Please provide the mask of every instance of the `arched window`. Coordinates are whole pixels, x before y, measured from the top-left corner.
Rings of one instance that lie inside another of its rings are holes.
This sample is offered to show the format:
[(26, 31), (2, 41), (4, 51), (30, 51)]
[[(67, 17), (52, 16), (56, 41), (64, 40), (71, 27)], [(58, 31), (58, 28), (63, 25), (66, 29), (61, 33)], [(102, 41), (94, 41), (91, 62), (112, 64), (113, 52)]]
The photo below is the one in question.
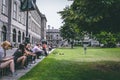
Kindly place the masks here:
[(18, 31), (18, 42), (21, 42), (21, 33), (22, 32)]
[(22, 36), (22, 40), (24, 40), (25, 39), (25, 35), (23, 31)]
[(2, 41), (5, 41), (6, 39), (7, 30), (5, 26), (3, 26), (2, 29), (1, 35), (2, 33), (1, 37)]
[(13, 29), (13, 42), (16, 42), (16, 29)]
[(34, 37), (32, 37), (32, 43), (34, 43)]
[(58, 35), (56, 35), (57, 40), (58, 39)]

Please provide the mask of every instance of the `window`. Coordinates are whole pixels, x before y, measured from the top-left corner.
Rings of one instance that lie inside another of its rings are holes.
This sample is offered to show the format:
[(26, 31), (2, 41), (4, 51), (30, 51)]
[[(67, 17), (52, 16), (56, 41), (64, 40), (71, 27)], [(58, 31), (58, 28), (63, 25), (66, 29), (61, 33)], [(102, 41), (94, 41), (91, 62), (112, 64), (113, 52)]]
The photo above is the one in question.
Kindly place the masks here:
[(32, 37), (32, 45), (34, 42), (34, 37)]
[(30, 37), (31, 37), (29, 34), (29, 40), (30, 42)]
[(26, 13), (24, 11), (23, 18), (24, 25), (26, 25)]
[(13, 29), (13, 42), (16, 42), (16, 29)]
[(50, 40), (53, 40), (53, 35), (50, 35)]
[(1, 38), (3, 42), (4, 40), (5, 42), (6, 38), (7, 31), (5, 26), (3, 26), (2, 29), (2, 33), (1, 33), (2, 35)]
[(21, 23), (24, 24), (25, 16), (24, 17), (24, 12), (21, 12)]
[(19, 30), (18, 35), (18, 42), (21, 42), (21, 32)]
[(22, 38), (23, 41), (25, 39), (25, 35), (23, 31)]
[(2, 13), (6, 15), (7, 15), (7, 0), (2, 0)]
[(16, 19), (17, 19), (17, 4), (18, 3), (14, 2), (13, 9), (13, 18)]
[(21, 17), (22, 13), (19, 12), (18, 19), (19, 22), (21, 22), (21, 21), (22, 15)]
[(58, 38), (58, 35), (55, 36)]

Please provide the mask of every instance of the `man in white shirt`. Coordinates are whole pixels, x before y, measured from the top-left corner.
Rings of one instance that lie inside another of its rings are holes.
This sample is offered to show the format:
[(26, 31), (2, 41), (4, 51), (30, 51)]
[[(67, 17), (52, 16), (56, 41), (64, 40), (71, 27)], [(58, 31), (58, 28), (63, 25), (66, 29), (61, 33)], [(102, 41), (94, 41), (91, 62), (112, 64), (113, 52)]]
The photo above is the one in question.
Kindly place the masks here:
[(43, 52), (42, 48), (41, 50), (41, 45), (38, 43), (37, 43), (32, 50), (34, 54), (35, 53), (37, 55), (37, 59), (39, 59), (39, 56), (41, 56)]

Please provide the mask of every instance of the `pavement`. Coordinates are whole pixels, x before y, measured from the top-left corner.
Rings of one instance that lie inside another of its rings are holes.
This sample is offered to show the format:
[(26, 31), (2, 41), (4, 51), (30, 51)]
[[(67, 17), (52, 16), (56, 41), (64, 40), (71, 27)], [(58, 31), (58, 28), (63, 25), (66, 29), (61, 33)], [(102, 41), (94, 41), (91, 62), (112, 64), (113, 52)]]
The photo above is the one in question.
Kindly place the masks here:
[[(9, 75), (5, 75), (0, 78), (0, 80), (17, 80), (22, 76), (26, 74), (28, 72), (40, 62), (45, 58), (45, 56), (41, 56), (40, 59), (37, 59), (35, 64), (31, 64), (27, 69), (17, 69), (16, 71), (17, 75), (13, 77), (12, 77)], [(13, 49), (7, 51), (7, 56), (9, 56), (13, 54), (17, 48), (13, 48)], [(54, 49), (52, 50), (49, 52), (48, 51), (49, 55)]]

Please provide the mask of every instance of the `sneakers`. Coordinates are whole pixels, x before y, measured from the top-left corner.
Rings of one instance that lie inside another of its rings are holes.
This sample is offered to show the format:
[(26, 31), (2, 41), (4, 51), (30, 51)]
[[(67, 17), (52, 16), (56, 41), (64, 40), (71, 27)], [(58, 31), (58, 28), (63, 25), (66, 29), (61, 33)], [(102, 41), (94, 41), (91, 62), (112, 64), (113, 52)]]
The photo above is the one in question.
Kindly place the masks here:
[(13, 74), (12, 72), (12, 77), (14, 77), (18, 74), (14, 72)]
[(35, 64), (36, 62), (37, 61), (32, 61), (32, 64)]
[(14, 72), (14, 73), (9, 74), (9, 77), (13, 77), (17, 76), (17, 73)]
[(26, 69), (28, 68), (24, 66), (20, 66), (22, 67), (19, 67), (19, 69)]

